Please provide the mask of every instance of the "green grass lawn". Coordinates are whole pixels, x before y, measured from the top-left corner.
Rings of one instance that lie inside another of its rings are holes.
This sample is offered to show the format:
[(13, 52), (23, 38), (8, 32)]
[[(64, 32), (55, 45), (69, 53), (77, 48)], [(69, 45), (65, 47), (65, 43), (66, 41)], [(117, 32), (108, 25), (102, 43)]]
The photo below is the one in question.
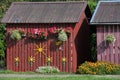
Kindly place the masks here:
[(0, 77), (0, 80), (120, 80), (120, 77), (117, 76), (117, 77), (111, 75), (109, 76), (93, 75), (86, 75), (80, 76), (82, 75), (78, 76), (79, 75), (75, 76), (71, 76), (73, 75), (66, 77), (45, 77), (47, 78), (43, 77), (38, 77), (34, 78), (36, 77), (32, 78), (19, 78), (13, 77), (15, 78), (11, 77), (13, 78), (7, 77), (6, 78)]
[[(15, 72), (7, 70), (0, 70), (0, 80), (120, 80), (120, 76), (118, 75), (85, 75), (75, 74), (69, 73), (70, 74), (66, 73), (51, 74), (41, 74), (33, 72)], [(11, 77), (9, 74), (15, 75)], [(3, 75), (5, 76), (2, 76)], [(29, 76), (26, 76), (27, 75)], [(34, 75), (36, 76), (33, 76)]]

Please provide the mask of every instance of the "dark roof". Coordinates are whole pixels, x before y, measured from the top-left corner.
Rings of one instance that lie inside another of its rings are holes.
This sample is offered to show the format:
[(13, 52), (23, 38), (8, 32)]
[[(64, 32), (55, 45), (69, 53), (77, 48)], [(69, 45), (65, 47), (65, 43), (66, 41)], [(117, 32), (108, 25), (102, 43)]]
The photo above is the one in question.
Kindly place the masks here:
[(76, 1), (78, 2), (14, 2), (6, 13), (6, 14), (3, 18), (1, 22), (6, 23), (71, 23), (78, 22), (82, 12), (84, 11), (87, 5), (88, 4), (84, 1), (85, 2)]
[(105, 1), (107, 2), (102, 1), (100, 2), (99, 2), (95, 11), (91, 20), (91, 24), (120, 24), (120, 2), (110, 1)]

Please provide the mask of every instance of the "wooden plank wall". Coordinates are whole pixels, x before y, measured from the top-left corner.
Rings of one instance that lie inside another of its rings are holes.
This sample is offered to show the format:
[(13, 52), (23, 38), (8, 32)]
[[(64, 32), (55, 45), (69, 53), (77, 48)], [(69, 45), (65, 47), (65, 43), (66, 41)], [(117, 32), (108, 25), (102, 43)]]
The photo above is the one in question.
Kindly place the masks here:
[[(120, 25), (100, 25), (102, 26), (97, 26), (97, 52), (98, 50), (97, 54), (98, 60), (101, 61), (112, 62), (110, 63), (120, 64)], [(116, 40), (114, 43), (109, 44), (105, 41), (106, 37), (108, 34), (113, 34), (115, 36)]]
[[(53, 59), (51, 63), (49, 64), (52, 66), (58, 67), (61, 70), (59, 71), (68, 72), (76, 72), (74, 71), (73, 70), (74, 63), (72, 62), (75, 62), (74, 59), (70, 59), (73, 57), (74, 53), (75, 52), (71, 52), (74, 51), (72, 46), (73, 44), (73, 39), (72, 41), (74, 34), (73, 36), (73, 32), (72, 32), (70, 37), (69, 37), (68, 41), (62, 43), (64, 44), (60, 47), (63, 49), (59, 50), (57, 49), (55, 45), (54, 47), (55, 43), (56, 40), (53, 35), (49, 36), (47, 40), (47, 41), (42, 42), (39, 40), (33, 40), (26, 37), (19, 41), (17, 41), (10, 39), (10, 35), (8, 33), (13, 30), (20, 28), (25, 30), (27, 32), (31, 32), (32, 30), (38, 28), (36, 29), (41, 29), (45, 31), (48, 31), (48, 28), (52, 26), (56, 26), (60, 28), (63, 27), (61, 28), (70, 27), (70, 25), (73, 29), (74, 25), (75, 24), (60, 24), (62, 25), (58, 24), (16, 24), (18, 25), (14, 24), (8, 24), (6, 28), (7, 28), (7, 35), (6, 33), (7, 39), (6, 37), (7, 45), (7, 68), (8, 70), (19, 71), (34, 71), (40, 66), (46, 66), (48, 65), (46, 61), (46, 58), (50, 56)], [(45, 46), (46, 52), (45, 50), (45, 55), (41, 54), (41, 58), (39, 52), (37, 55), (37, 51), (34, 51), (35, 47), (36, 49), (36, 45), (40, 45), (40, 42), (42, 46)], [(36, 57), (35, 58), (35, 63), (34, 61), (33, 66), (30, 66), (30, 64), (28, 60), (30, 56)], [(20, 61), (19, 60), (18, 67), (15, 63), (15, 58), (18, 57), (19, 57)], [(65, 66), (63, 65), (62, 60), (62, 59), (64, 56), (67, 60)]]

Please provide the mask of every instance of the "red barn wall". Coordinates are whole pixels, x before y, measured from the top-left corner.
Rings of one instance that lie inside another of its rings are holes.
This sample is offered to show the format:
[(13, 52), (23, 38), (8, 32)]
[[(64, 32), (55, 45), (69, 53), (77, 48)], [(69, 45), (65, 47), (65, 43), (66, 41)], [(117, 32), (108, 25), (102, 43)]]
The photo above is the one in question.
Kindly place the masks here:
[[(74, 56), (73, 47), (72, 45), (74, 44), (73, 39), (74, 33), (72, 32), (68, 40), (69, 41), (63, 42), (62, 49), (63, 50), (57, 50), (56, 46), (54, 46), (55, 44), (55, 39), (52, 34), (50, 37), (48, 37), (47, 41), (42, 42), (38, 40), (34, 40), (27, 38), (26, 37), (19, 41), (17, 41), (10, 39), (9, 34), (8, 36), (8, 32), (13, 30), (18, 29), (20, 28), (26, 30), (24, 31), (30, 32), (34, 29), (43, 29), (44, 31), (48, 31), (48, 28), (51, 26), (56, 26), (60, 28), (60, 27), (64, 28), (66, 27), (70, 27), (70, 25), (73, 29), (75, 25), (76, 24), (61, 24), (63, 25), (59, 24), (8, 24), (7, 27), (7, 41), (6, 39), (7, 43), (7, 68), (8, 70), (21, 71), (33, 71), (40, 66), (46, 66), (48, 65), (46, 61), (46, 57), (50, 57), (49, 56), (53, 58), (53, 60), (50, 65), (53, 66), (58, 67), (61, 71), (70, 72), (76, 72), (73, 69), (74, 64), (77, 64), (72, 62), (77, 62), (73, 60), (76, 60), (71, 58)], [(36, 51), (33, 50), (37, 47), (35, 46), (41, 43), (43, 47), (44, 45), (47, 50), (45, 51), (45, 55), (41, 55), (41, 57), (40, 58), (40, 54), (35, 55)], [(28, 61), (29, 56), (34, 56), (35, 58), (35, 64), (34, 62), (32, 67), (31, 67)], [(20, 59), (20, 61), (17, 67), (15, 64), (15, 57), (19, 57)], [(66, 57), (67, 61), (65, 65), (65, 67), (62, 63), (62, 57)]]
[[(97, 53), (98, 61), (104, 61), (113, 63), (120, 64), (120, 25), (101, 25), (97, 26), (97, 50), (98, 52)], [(113, 34), (115, 36), (116, 40), (114, 43), (109, 44), (105, 41), (106, 37), (108, 34)]]

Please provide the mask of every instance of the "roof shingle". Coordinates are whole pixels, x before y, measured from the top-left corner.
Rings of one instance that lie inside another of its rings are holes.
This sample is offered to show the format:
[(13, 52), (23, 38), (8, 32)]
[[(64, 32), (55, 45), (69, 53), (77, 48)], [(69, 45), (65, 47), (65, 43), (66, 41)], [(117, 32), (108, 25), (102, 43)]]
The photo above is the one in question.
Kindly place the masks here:
[(85, 9), (87, 5), (86, 2), (14, 2), (6, 13), (6, 14), (3, 18), (1, 22), (6, 23), (65, 23), (78, 22), (81, 14), (83, 10), (84, 9)]
[(98, 6), (98, 8), (96, 8), (94, 15), (91, 20), (91, 24), (116, 24), (120, 23), (120, 9), (119, 11), (120, 7), (120, 2), (100, 2)]

